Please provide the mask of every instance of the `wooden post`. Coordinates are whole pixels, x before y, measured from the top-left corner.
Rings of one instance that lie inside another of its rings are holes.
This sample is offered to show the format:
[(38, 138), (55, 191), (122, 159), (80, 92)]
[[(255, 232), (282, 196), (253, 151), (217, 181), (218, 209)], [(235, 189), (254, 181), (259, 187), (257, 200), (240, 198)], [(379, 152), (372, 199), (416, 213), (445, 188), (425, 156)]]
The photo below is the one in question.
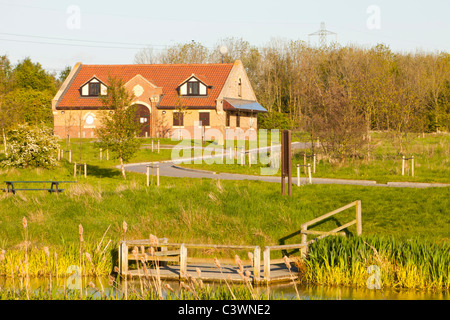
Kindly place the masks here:
[(312, 184), (311, 170), (311, 166), (308, 162), (308, 171), (309, 179), (309, 183)]
[(362, 222), (361, 205), (361, 200), (357, 200), (356, 203), (356, 222), (357, 234), (360, 235), (362, 234)]
[(241, 165), (242, 167), (245, 163), (245, 154), (243, 148), (244, 147), (241, 147), (240, 158)]
[(63, 159), (64, 157), (64, 150), (59, 150), (61, 151), (61, 155), (60, 158)]
[(313, 173), (316, 173), (316, 154), (313, 154)]
[(109, 150), (107, 147), (106, 152), (106, 160), (109, 160)]
[(153, 153), (154, 151), (154, 143), (152, 138), (151, 145), (151, 149)]
[(249, 150), (248, 155), (248, 163), (250, 169), (251, 167), (251, 161), (252, 163), (251, 154)]
[(160, 142), (158, 139), (157, 146), (157, 152), (159, 155), (160, 151)]
[(156, 179), (157, 183), (157, 186), (159, 186), (159, 164), (156, 164), (156, 177), (157, 181)]
[(266, 246), (263, 253), (264, 257), (263, 256), (264, 262), (264, 281), (269, 282), (270, 280), (270, 247), (268, 247)]
[(412, 177), (414, 177), (414, 167), (415, 165), (414, 160), (414, 156), (412, 156), (411, 159), (411, 163)]
[(57, 161), (60, 161), (61, 157), (60, 158), (61, 153), (60, 152), (60, 148), (58, 148), (57, 151)]
[(183, 278), (182, 274), (187, 274), (187, 249), (183, 243), (180, 247), (180, 279), (182, 279)]
[[(167, 250), (167, 246), (162, 246), (161, 249), (162, 252), (166, 252)], [(166, 244), (168, 243), (168, 239), (167, 238), (163, 238), (162, 244)], [(167, 266), (167, 261), (161, 261), (160, 264), (162, 266)]]
[(74, 177), (76, 180), (77, 170), (77, 165), (78, 164), (74, 163)]
[[(304, 246), (301, 249), (301, 254), (302, 258), (306, 258), (307, 250), (307, 235), (306, 233), (302, 233), (301, 236), (301, 244)], [(301, 227), (301, 231), (307, 231), (307, 226), (302, 225)]]
[(154, 166), (155, 166), (154, 162), (152, 162), (151, 175), (152, 176), (151, 181), (151, 185), (153, 185), (153, 181), (154, 171)]
[(151, 166), (147, 165), (146, 176), (146, 184), (148, 188), (149, 185), (149, 175), (150, 167)]
[(102, 160), (102, 148), (100, 148), (100, 160)]
[(235, 146), (234, 151), (234, 159), (238, 160), (237, 159), (237, 146)]
[(259, 246), (256, 246), (254, 252), (253, 260), (254, 272), (253, 270), (254, 276), (254, 281), (257, 283), (261, 282), (260, 281), (260, 266), (261, 256), (260, 258), (261, 251)]
[(87, 178), (87, 165), (88, 164), (84, 163), (84, 177)]
[(69, 153), (69, 163), (71, 163), (72, 157), (72, 151), (70, 148)]
[(402, 156), (402, 176), (404, 176), (405, 166), (405, 156)]
[(124, 241), (122, 241), (120, 245), (120, 251), (121, 259), (119, 260), (120, 262), (120, 269), (119, 269), (121, 274), (126, 276), (128, 272), (128, 247)]
[(299, 187), (301, 183), (300, 182), (300, 166), (301, 165), (297, 164), (297, 186)]

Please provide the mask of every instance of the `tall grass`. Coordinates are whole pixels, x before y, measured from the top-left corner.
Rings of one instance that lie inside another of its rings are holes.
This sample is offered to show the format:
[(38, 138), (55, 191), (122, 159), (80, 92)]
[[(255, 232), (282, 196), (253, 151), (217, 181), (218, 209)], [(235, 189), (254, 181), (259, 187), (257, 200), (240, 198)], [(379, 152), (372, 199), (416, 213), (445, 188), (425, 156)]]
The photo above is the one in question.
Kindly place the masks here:
[(366, 287), (368, 277), (367, 268), (371, 265), (379, 266), (381, 273), (381, 283), (383, 287), (434, 290), (450, 290), (450, 244), (444, 241), (438, 242), (414, 239), (400, 241), (391, 237), (371, 236), (373, 237), (328, 237), (310, 245), (308, 257), (305, 261), (306, 267), (303, 280), (310, 283), (333, 285), (340, 285), (362, 287)]

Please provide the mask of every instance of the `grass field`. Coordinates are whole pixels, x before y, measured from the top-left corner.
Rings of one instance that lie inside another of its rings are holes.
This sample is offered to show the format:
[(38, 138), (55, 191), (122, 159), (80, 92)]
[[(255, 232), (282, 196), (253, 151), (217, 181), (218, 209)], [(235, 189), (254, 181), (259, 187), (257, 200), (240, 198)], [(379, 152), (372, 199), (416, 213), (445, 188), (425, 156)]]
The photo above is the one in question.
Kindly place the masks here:
[[(424, 138), (415, 136), (408, 145), (403, 154), (399, 153), (394, 141), (387, 138), (387, 134), (373, 133), (372, 140), (371, 161), (357, 158), (350, 158), (345, 161), (330, 161), (322, 152), (320, 148), (315, 149), (317, 156), (316, 172), (312, 177), (321, 178), (329, 178), (371, 180), (383, 183), (395, 181), (450, 183), (450, 135), (440, 134), (441, 135), (428, 134)], [(203, 163), (199, 164), (181, 164), (185, 167), (197, 169), (244, 174), (261, 175), (261, 169), (269, 165), (254, 163), (249, 167), (247, 158), (244, 165), (237, 164), (238, 159), (232, 164)], [(296, 164), (304, 165), (304, 150), (297, 150), (293, 152), (292, 165), (293, 176), (297, 175)], [(415, 174), (412, 178), (411, 160), (406, 163), (405, 175), (402, 177), (402, 155), (408, 158), (415, 156)], [(306, 154), (311, 157), (312, 151), (308, 147)], [(306, 162), (312, 164), (313, 159), (309, 157)], [(305, 177), (305, 173), (301, 167), (301, 176)], [(308, 142), (304, 136), (305, 139), (295, 139), (299, 141)], [(276, 175), (281, 175), (279, 170)]]
[[(122, 180), (119, 170), (113, 168), (117, 160), (99, 160), (98, 153), (92, 142), (82, 140), (81, 159), (88, 162), (88, 178), (78, 177), (78, 183), (62, 185), (64, 192), (60, 194), (51, 194), (39, 191), (19, 192), (15, 195), (2, 193), (0, 199), (0, 249), (6, 250), (8, 258), (19, 263), (26, 243), (30, 251), (30, 260), (35, 262), (33, 274), (38, 276), (45, 266), (44, 246), (49, 246), (52, 252), (57, 252), (61, 271), (79, 260), (79, 225), (83, 226), (86, 245), (85, 250), (90, 251), (96, 266), (92, 274), (108, 274), (117, 262), (115, 250), (120, 238), (137, 239), (148, 238), (150, 234), (168, 238), (174, 242), (272, 246), (299, 229), (301, 224), (355, 200), (362, 200), (363, 235), (369, 237), (390, 237), (398, 242), (416, 241), (447, 244), (450, 239), (450, 188), (429, 188), (423, 189), (366, 187), (342, 185), (310, 185), (293, 188), (293, 197), (281, 197), (279, 184), (254, 181), (228, 181), (161, 177), (161, 187), (145, 187), (145, 176), (137, 173), (127, 173), (128, 180)], [(64, 159), (59, 167), (53, 170), (35, 169), (1, 169), (0, 180), (73, 180), (73, 166)], [(354, 210), (350, 209), (317, 226), (314, 230), (329, 230), (354, 219)], [(155, 161), (168, 154), (152, 152), (144, 148), (131, 161)], [(227, 256), (223, 251), (212, 251), (207, 253), (211, 258)], [(28, 222), (27, 239), (25, 243), (22, 221), (25, 216)], [(0, 263), (0, 274), (9, 274), (8, 264)], [(299, 243), (298, 236), (287, 239), (285, 243)], [(123, 233), (122, 224), (125, 220), (128, 226), (127, 234)], [(324, 278), (323, 274), (317, 274), (310, 277)], [(350, 234), (355, 233), (354, 226), (349, 229)], [(73, 159), (79, 156), (74, 148)]]

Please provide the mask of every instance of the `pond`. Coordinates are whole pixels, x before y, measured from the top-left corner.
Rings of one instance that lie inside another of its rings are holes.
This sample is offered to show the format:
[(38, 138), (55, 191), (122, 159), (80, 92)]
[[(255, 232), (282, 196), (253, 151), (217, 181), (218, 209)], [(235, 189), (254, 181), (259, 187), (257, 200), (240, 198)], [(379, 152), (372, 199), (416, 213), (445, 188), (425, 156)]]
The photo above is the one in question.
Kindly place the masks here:
[[(296, 288), (292, 283), (290, 284), (274, 284), (267, 286), (266, 285), (255, 287), (255, 291), (259, 294), (268, 294), (275, 299), (295, 300), (299, 298), (303, 300), (450, 300), (450, 291), (441, 292), (409, 290), (404, 289), (400, 290), (386, 289), (381, 290), (364, 288), (340, 287), (297, 284)], [(83, 287), (87, 287), (88, 294), (92, 294), (94, 298), (100, 298), (100, 294), (94, 289), (86, 285), (92, 282), (99, 291), (104, 291), (107, 296), (121, 297), (122, 293), (114, 287), (108, 284), (108, 278), (103, 277), (92, 279), (83, 279)], [(19, 278), (12, 279), (4, 277), (0, 277), (0, 291), (14, 289), (17, 291), (24, 288), (24, 282)], [(39, 289), (48, 289), (50, 282), (48, 278), (34, 278), (30, 279), (30, 289), (35, 292)], [(54, 279), (51, 280), (51, 288), (63, 291), (71, 285), (66, 278)], [(133, 290), (140, 292), (140, 284), (139, 280), (128, 280), (129, 293)], [(179, 281), (162, 281), (163, 285), (169, 284), (176, 293), (181, 290)], [(213, 289), (226, 285), (217, 283), (209, 283), (208, 285)], [(241, 284), (233, 286), (241, 287), (244, 285)], [(119, 285), (119, 290), (123, 288)], [(167, 289), (163, 289), (164, 293)]]

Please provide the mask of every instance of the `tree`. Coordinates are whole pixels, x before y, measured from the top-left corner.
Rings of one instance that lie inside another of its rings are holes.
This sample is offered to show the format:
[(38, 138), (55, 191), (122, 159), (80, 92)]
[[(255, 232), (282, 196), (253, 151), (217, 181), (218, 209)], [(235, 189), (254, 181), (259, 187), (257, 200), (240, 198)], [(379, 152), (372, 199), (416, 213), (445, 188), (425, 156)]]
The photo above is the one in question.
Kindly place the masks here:
[(40, 127), (36, 126), (31, 126), (27, 124), (20, 124), (15, 128), (10, 130), (7, 134), (7, 147), (6, 151), (7, 157), (2, 163), (2, 166), (9, 167), (17, 167), (22, 168), (37, 167), (50, 168), (57, 165), (56, 153), (59, 146), (57, 139), (52, 133), (51, 129), (44, 126)]
[(108, 147), (111, 151), (116, 153), (120, 161), (122, 175), (125, 180), (126, 178), (124, 167), (124, 161), (128, 161), (136, 152), (139, 148), (141, 142), (136, 137), (140, 130), (140, 126), (135, 117), (136, 108), (132, 104), (134, 96), (125, 89), (122, 79), (110, 77), (108, 79), (109, 84), (108, 91), (108, 95), (101, 99), (105, 110), (109, 110), (102, 119), (102, 127), (96, 130), (100, 140), (100, 144)]

